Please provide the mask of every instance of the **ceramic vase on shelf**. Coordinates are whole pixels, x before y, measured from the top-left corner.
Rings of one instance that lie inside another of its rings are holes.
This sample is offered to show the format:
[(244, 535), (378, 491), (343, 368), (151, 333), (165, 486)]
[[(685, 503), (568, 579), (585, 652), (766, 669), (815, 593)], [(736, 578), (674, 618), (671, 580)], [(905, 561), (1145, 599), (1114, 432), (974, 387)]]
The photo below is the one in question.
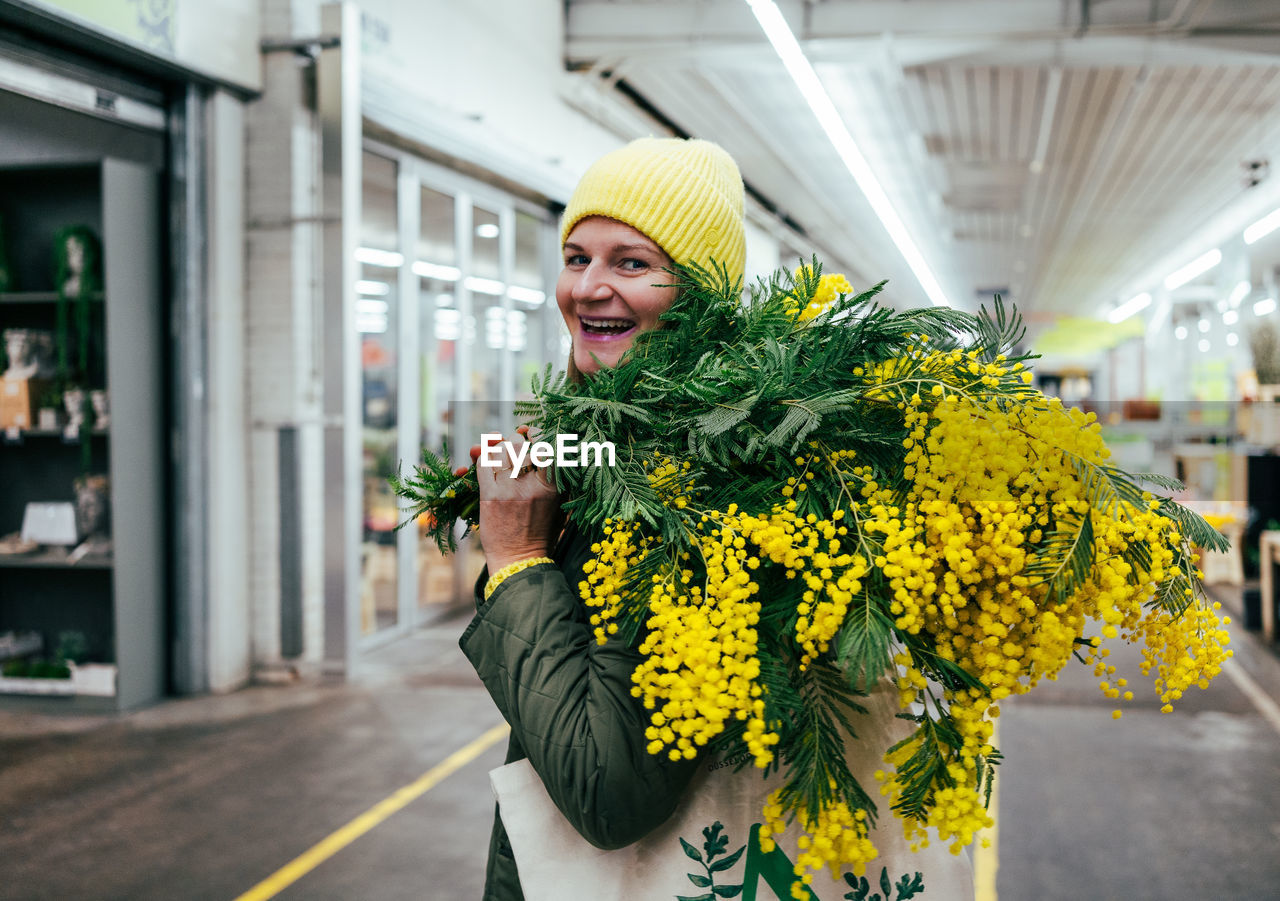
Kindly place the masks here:
[(85, 405), (86, 397), (83, 389), (73, 387), (65, 390), (63, 396), (64, 405), (68, 418), (63, 434), (69, 439), (78, 438), (85, 419)]
[(106, 538), (109, 534), (109, 507), (110, 497), (108, 476), (100, 474), (80, 476), (74, 481), (76, 530), (82, 539), (93, 537)]

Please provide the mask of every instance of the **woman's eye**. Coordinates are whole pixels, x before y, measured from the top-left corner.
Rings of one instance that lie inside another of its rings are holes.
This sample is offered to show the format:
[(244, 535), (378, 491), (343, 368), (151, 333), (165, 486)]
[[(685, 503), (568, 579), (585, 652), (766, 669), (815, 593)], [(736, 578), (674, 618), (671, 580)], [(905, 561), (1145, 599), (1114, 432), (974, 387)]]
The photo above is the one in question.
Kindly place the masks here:
[(571, 254), (566, 256), (565, 261), (565, 266), (580, 265), (584, 265), (589, 261), (585, 254)]
[(620, 261), (620, 267), (625, 270), (632, 271), (642, 271), (649, 268), (649, 264), (642, 260), (632, 258), (628, 258)]

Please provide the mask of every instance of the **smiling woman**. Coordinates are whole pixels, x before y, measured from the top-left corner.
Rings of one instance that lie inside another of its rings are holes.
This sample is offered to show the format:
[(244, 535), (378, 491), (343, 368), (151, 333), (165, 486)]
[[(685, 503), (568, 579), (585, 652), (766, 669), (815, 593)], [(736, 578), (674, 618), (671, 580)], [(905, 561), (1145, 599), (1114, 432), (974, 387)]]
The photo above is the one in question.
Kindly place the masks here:
[(709, 141), (643, 138), (602, 157), (586, 171), (564, 212), (561, 229), (565, 265), (557, 285), (557, 301), (574, 343), (569, 363), (570, 373), (590, 374), (615, 365), (641, 332), (654, 328), (675, 297), (674, 278), (667, 270), (680, 263), (723, 268), (730, 285), (742, 277), (745, 263), (744, 191), (737, 165), (721, 147)]
[(636, 229), (614, 219), (593, 215), (576, 224), (564, 246), (564, 267), (557, 283), (556, 299), (573, 341), (573, 361), (580, 374), (592, 374), (602, 367), (613, 367), (632, 344), (637, 334), (658, 327), (659, 319), (675, 298), (676, 288), (666, 283), (672, 279), (664, 270), (675, 266), (668, 253)]

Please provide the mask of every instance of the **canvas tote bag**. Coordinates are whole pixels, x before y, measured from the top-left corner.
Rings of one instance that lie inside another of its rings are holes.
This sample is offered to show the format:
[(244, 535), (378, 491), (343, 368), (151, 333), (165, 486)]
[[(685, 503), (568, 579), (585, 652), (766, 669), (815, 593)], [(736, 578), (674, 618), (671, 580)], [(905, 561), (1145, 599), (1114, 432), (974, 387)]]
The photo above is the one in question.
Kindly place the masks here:
[[(491, 771), (490, 778), (517, 864), (526, 901), (666, 901), (670, 899), (713, 901), (723, 898), (789, 901), (798, 828), (793, 825), (770, 853), (762, 852), (756, 837), (764, 798), (782, 783), (777, 773), (767, 781), (753, 765), (735, 773), (737, 760), (706, 760), (694, 777), (679, 806), (667, 822), (634, 844), (614, 851), (599, 850), (581, 837), (556, 807), (529, 761), (521, 760)], [(861, 702), (869, 712), (851, 720), (858, 739), (847, 742), (849, 767), (879, 808), (878, 828), (870, 834), (879, 852), (861, 879), (832, 881), (827, 871), (815, 873), (810, 896), (817, 901), (848, 898), (857, 901), (972, 901), (972, 875), (966, 855), (952, 855), (943, 842), (934, 841), (929, 848), (913, 853), (903, 838), (901, 825), (878, 792), (873, 773), (882, 767), (883, 752), (911, 732), (911, 724), (897, 718), (897, 691), (886, 685)]]

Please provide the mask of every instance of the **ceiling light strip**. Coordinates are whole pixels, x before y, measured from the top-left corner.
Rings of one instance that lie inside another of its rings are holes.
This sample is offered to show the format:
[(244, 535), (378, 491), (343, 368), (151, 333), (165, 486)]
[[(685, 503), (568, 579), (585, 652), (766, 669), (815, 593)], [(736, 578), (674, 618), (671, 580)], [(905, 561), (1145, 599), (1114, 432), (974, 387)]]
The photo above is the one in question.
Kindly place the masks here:
[(939, 306), (950, 306), (947, 297), (862, 154), (809, 61), (805, 56), (789, 26), (773, 0), (746, 0), (767, 37), (840, 157), (932, 303)]
[(1167, 276), (1164, 281), (1164, 285), (1167, 290), (1174, 290), (1189, 282), (1218, 265), (1222, 259), (1221, 251), (1215, 248), (1209, 251)]
[(1257, 242), (1280, 226), (1280, 209), (1276, 209), (1266, 216), (1247, 227), (1243, 233), (1243, 238), (1247, 246)]
[(1110, 322), (1115, 324), (1126, 320), (1151, 304), (1152, 298), (1151, 293), (1143, 292), (1115, 308), (1108, 316)]

